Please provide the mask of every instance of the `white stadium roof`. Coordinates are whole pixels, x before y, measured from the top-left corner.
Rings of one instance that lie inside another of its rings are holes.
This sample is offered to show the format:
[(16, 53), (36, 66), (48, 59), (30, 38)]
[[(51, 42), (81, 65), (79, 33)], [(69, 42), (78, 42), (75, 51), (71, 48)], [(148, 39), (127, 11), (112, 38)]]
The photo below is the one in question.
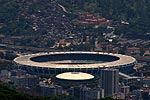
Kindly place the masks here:
[(94, 76), (90, 74), (81, 72), (66, 72), (64, 73), (63, 73), (56, 75), (56, 78), (66, 80), (73, 80), (77, 81), (82, 80), (89, 80), (94, 78)]
[[(105, 68), (109, 67), (122, 66), (134, 63), (136, 62), (136, 59), (130, 56), (123, 55), (119, 54), (108, 53), (98, 52), (82, 52), (76, 51), (78, 52), (51, 52), (41, 53), (31, 54), (20, 56), (14, 59), (14, 63), (15, 62), (18, 64), (29, 66), (33, 67), (31, 66), (46, 68), (100, 68), (107, 67)], [(107, 55), (114, 56), (119, 58), (119, 60), (109, 62), (89, 64), (60, 64), (48, 62), (40, 62), (32, 61), (31, 58), (35, 57), (48, 55), (59, 54), (80, 54), (78, 53), (83, 54), (94, 54)]]

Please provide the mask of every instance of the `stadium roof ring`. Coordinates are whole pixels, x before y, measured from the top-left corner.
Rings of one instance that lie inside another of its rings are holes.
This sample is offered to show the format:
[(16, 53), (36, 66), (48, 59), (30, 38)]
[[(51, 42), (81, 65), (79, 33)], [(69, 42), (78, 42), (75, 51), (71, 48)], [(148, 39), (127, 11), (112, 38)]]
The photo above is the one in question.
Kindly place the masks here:
[[(101, 52), (93, 52), (72, 51), (68, 52), (45, 52), (33, 54), (23, 55), (15, 58), (14, 61), (15, 62), (20, 65), (24, 65), (29, 67), (33, 67), (53, 69), (89, 69), (93, 69), (110, 68), (117, 68), (121, 71), (128, 69), (132, 69), (135, 64), (136, 63), (136, 59), (130, 56), (128, 56), (120, 54), (107, 53)], [(132, 68), (131, 67), (132, 65)]]

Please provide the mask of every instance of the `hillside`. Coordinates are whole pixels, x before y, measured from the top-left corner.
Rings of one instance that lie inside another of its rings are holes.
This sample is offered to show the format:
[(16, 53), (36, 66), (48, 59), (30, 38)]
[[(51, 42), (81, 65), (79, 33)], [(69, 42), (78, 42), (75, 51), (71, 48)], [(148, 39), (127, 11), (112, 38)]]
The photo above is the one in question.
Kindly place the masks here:
[[(47, 48), (61, 50), (90, 50), (94, 47), (96, 38), (98, 38), (98, 41), (103, 41), (102, 37), (103, 33), (109, 33), (109, 30), (107, 30), (107, 26), (112, 25), (115, 29), (113, 33), (129, 37), (135, 37), (135, 33), (139, 37), (144, 34), (143, 38), (149, 36), (150, 30), (150, 1), (148, 0), (106, 0), (77, 0), (79, 1), (73, 0), (15, 0), (1, 0), (0, 3), (0, 43), (3, 44), (18, 46), (36, 47), (41, 48)], [(84, 44), (85, 40), (88, 35), (90, 38), (89, 44)], [(125, 22), (129, 24), (124, 25), (120, 25), (121, 22)], [(102, 23), (107, 25), (101, 25)]]
[(24, 94), (17, 93), (17, 92), (13, 90), (8, 88), (7, 86), (2, 86), (5, 85), (0, 82), (0, 100), (60, 100), (60, 99), (53, 97), (55, 98), (50, 98), (46, 97), (48, 98), (44, 97), (46, 98), (42, 97), (36, 97)]
[(89, 12), (97, 15), (102, 16), (111, 20), (118, 21), (122, 21), (120, 20), (126, 21), (130, 23), (127, 27), (125, 27), (117, 29), (117, 33), (130, 33), (137, 34), (146, 33), (150, 32), (149, 25), (150, 27), (150, 11), (149, 13), (150, 7), (150, 1), (148, 0), (106, 0), (77, 0), (79, 1), (73, 0), (42, 0), (1, 0), (0, 3), (0, 32), (1, 34), (14, 35), (26, 35), (31, 34), (29, 35), (38, 34), (47, 34), (53, 32), (55, 33), (68, 34), (72, 33), (78, 29), (75, 29), (71, 19), (70, 18), (63, 10), (58, 4), (58, 3), (62, 5), (66, 8), (68, 12), (71, 12), (76, 14), (79, 12)]
[(11, 35), (26, 35), (45, 34), (49, 34), (53, 32), (56, 33), (68, 34), (72, 32), (72, 25), (70, 20), (63, 11), (61, 7), (55, 2), (51, 2), (50, 0), (12, 0), (3, 0), (1, 1), (0, 2), (0, 33)]
[(149, 13), (150, 7), (150, 1), (148, 0), (112, 0), (77, 0), (79, 1), (73, 0), (57, 0), (72, 12), (86, 11), (89, 12), (94, 13), (96, 14), (104, 17), (115, 21), (119, 21), (121, 20), (129, 22), (130, 24), (126, 27), (119, 28), (117, 31), (119, 33), (124, 33), (137, 34), (141, 34), (150, 32), (150, 12)]
[[(9, 87), (4, 85), (7, 85), (0, 82), (0, 100), (77, 100), (79, 99), (72, 98), (68, 96), (69, 97), (65, 96), (59, 96), (59, 98), (55, 96), (45, 97), (32, 96), (30, 95), (18, 93), (14, 90), (7, 88)], [(104, 98), (100, 99), (97, 100), (119, 100), (117, 99), (107, 98)]]

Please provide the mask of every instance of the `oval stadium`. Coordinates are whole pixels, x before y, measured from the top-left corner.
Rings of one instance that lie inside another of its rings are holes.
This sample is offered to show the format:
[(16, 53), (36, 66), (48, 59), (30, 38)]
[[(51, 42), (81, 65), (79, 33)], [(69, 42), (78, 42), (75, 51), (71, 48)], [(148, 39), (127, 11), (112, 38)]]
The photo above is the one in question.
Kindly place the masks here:
[(53, 74), (57, 74), (65, 72), (82, 72), (95, 74), (99, 73), (101, 69), (106, 68), (112, 68), (119, 69), (120, 72), (124, 73), (128, 73), (128, 74), (133, 72), (133, 67), (134, 67), (136, 63), (136, 59), (130, 56), (123, 55), (119, 54), (108, 53), (98, 52), (86, 52), (78, 51), (74, 52), (70, 51), (71, 52), (47, 52), (41, 53), (31, 54), (20, 56), (14, 59), (14, 61), (17, 65), (23, 69), (28, 71), (29, 72), (40, 73)]

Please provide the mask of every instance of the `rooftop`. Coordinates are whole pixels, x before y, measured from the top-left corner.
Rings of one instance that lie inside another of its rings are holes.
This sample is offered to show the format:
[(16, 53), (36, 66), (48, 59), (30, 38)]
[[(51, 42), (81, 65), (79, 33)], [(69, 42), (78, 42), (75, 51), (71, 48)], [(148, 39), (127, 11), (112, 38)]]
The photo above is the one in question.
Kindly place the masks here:
[(94, 76), (90, 74), (81, 72), (67, 72), (63, 73), (56, 75), (56, 78), (60, 79), (69, 80), (75, 80), (73, 81), (77, 80), (75, 81), (84, 80), (89, 80), (94, 78)]

